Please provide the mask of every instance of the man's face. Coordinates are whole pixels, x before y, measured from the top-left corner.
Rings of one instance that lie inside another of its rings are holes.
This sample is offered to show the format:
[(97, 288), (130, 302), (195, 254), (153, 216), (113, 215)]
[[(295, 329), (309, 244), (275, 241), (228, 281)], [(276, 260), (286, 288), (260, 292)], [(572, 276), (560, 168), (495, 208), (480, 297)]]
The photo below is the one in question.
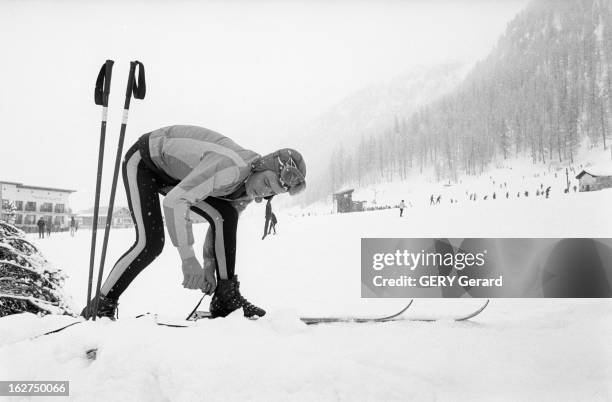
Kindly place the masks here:
[(287, 191), (281, 186), (278, 177), (278, 175), (271, 171), (267, 170), (268, 171), (257, 172), (252, 174), (245, 183), (245, 187), (247, 194), (250, 198), (259, 199), (268, 196), (282, 193)]

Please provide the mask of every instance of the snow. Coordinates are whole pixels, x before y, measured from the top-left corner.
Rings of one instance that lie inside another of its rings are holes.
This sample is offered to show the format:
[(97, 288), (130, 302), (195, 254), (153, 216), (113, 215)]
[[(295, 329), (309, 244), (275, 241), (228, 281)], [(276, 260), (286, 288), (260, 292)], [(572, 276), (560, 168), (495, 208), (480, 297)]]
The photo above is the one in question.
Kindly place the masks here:
[(584, 168), (581, 172), (584, 171), (589, 174), (593, 176), (612, 176), (612, 166), (610, 165), (592, 165), (594, 166), (589, 166)]
[[(224, 319), (198, 321), (192, 328), (180, 329), (156, 326), (151, 316), (135, 319), (134, 315), (148, 311), (180, 320), (202, 295), (182, 288), (179, 256), (168, 240), (160, 257), (138, 276), (120, 300), (120, 321), (86, 322), (56, 334), (34, 339), (30, 337), (73, 321), (71, 317), (22, 315), (0, 318), (0, 377), (4, 380), (69, 380), (72, 400), (204, 400), (242, 401), (321, 400), (512, 401), (517, 400), (560, 401), (580, 400), (601, 401), (612, 400), (612, 302), (607, 299), (494, 299), (482, 314), (470, 322), (459, 323), (448, 320), (432, 323), (402, 321), (382, 324), (356, 324), (307, 327), (298, 320), (298, 315), (352, 314), (387, 315), (402, 308), (406, 299), (360, 299), (360, 238), (366, 237), (612, 237), (612, 216), (603, 212), (612, 202), (612, 191), (562, 194), (552, 172), (535, 178), (533, 169), (523, 185), (537, 185), (544, 179), (555, 185), (549, 199), (538, 197), (504, 199), (450, 204), (447, 200), (436, 206), (428, 206), (429, 190), (462, 194), (464, 190), (432, 184), (421, 195), (412, 190), (413, 208), (407, 208), (401, 220), (397, 209), (337, 215), (293, 216), (278, 210), (278, 234), (261, 241), (265, 204), (252, 204), (252, 213), (240, 219), (238, 238), (237, 270), (244, 296), (268, 310), (268, 315), (257, 321), (246, 320), (238, 313)], [(43, 240), (29, 237), (52, 263), (69, 274), (65, 290), (73, 296), (78, 308), (85, 302), (91, 232), (80, 229), (74, 238), (64, 232)], [(462, 315), (474, 310), (482, 301), (465, 299), (418, 299), (405, 315), (414, 317)], [(111, 264), (130, 246), (135, 237), (132, 229), (118, 229), (111, 232), (107, 261)], [(515, 191), (524, 173), (517, 166), (490, 172), (499, 181), (505, 171)], [(481, 192), (493, 186), (488, 175), (464, 184)], [(194, 225), (197, 246), (203, 243), (206, 224)], [(84, 358), (86, 349), (99, 347), (96, 361)], [(388, 200), (400, 202), (395, 191), (389, 186)]]
[(596, 38), (599, 43), (603, 42), (603, 37), (604, 27), (602, 21), (600, 20), (598, 24), (593, 33), (596, 37)]

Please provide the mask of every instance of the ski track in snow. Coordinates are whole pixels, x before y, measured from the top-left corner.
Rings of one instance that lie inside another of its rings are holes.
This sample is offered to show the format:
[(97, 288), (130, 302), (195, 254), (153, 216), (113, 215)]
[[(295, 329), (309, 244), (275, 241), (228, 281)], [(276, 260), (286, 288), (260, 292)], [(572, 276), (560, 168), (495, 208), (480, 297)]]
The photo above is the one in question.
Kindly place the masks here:
[[(494, 299), (486, 310), (472, 322), (395, 322), (379, 324), (347, 324), (309, 327), (298, 321), (298, 315), (353, 314), (365, 315), (389, 314), (400, 309), (406, 300), (360, 299), (360, 237), (559, 237), (568, 236), (611, 237), (612, 221), (610, 214), (584, 213), (601, 210), (612, 202), (612, 190), (556, 196), (548, 200), (541, 198), (408, 208), (401, 220), (397, 209), (353, 214), (301, 217), (292, 217), (279, 213), (278, 235), (262, 240), (264, 204), (250, 206), (255, 211), (242, 219), (239, 225), (237, 268), (244, 296), (268, 310), (266, 318), (253, 322), (235, 314), (225, 319), (199, 321), (193, 328), (177, 329), (156, 326), (150, 317), (135, 319), (129, 317), (148, 311), (181, 318), (197, 303), (199, 292), (182, 289), (178, 254), (168, 241), (162, 255), (136, 279), (120, 301), (120, 321), (103, 320), (80, 324), (60, 333), (31, 340), (26, 338), (70, 322), (70, 317), (21, 315), (0, 319), (0, 377), (4, 380), (70, 380), (72, 400), (137, 400), (156, 401), (179, 400), (326, 400), (509, 401), (528, 399), (542, 401), (577, 400), (600, 401), (612, 400), (612, 304), (610, 300)], [(85, 300), (91, 232), (81, 229), (73, 239), (65, 232), (43, 240), (28, 236), (52, 263), (69, 275), (65, 290), (75, 298), (77, 312)], [(418, 299), (409, 311), (416, 316), (464, 314), (480, 304), (479, 300)], [(135, 237), (131, 228), (111, 231), (106, 275), (117, 258), (130, 246)], [(207, 225), (194, 225), (197, 248), (201, 246)], [(85, 350), (99, 347), (97, 361), (86, 360)]]

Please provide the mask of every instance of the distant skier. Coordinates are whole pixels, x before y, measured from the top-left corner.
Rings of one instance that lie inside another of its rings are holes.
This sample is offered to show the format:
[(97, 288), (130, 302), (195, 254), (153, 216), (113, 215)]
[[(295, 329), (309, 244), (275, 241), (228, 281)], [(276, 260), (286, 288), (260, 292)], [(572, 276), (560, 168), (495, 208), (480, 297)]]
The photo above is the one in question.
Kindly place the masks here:
[(402, 217), (404, 208), (405, 208), (405, 204), (404, 200), (401, 200), (400, 204), (399, 205), (400, 213), (400, 217)]
[(44, 238), (45, 234), (45, 222), (43, 218), (42, 217), (37, 221), (37, 225), (39, 230), (39, 238)]
[(441, 200), (441, 195), (439, 195), (436, 200), (436, 204), (439, 204)]
[[(141, 271), (147, 267), (162, 251), (164, 243), (164, 220), (173, 245), (177, 248), (181, 259), (184, 278), (182, 284), (186, 289), (200, 289), (207, 294), (213, 294), (210, 309), (213, 318), (224, 317), (242, 307), (245, 317), (260, 317), (266, 314), (264, 310), (250, 303), (241, 295), (235, 270), (237, 225), (240, 212), (253, 200), (260, 202), (264, 197), (284, 193), (295, 195), (305, 188), (306, 165), (300, 152), (286, 148), (264, 156), (243, 148), (225, 136), (201, 127), (191, 126), (169, 126), (144, 135), (126, 152), (122, 169), (129, 207), (137, 234), (135, 243), (116, 263), (105, 281), (97, 298), (99, 316), (114, 318), (120, 296)], [(204, 270), (193, 250), (194, 238), (192, 232), (191, 213), (208, 220), (209, 226), (204, 246)], [(163, 205), (165, 219), (162, 221), (159, 194), (165, 195)], [(84, 308), (81, 315), (90, 316), (93, 312)]]
[(552, 187), (548, 186), (545, 191), (545, 198), (547, 198), (548, 199), (550, 194), (551, 188)]
[(48, 223), (46, 223), (47, 234), (47, 237), (50, 237), (53, 225), (51, 220), (50, 219)]
[(70, 235), (74, 237), (75, 231), (76, 222), (74, 216), (71, 217), (70, 226)]
[(434, 205), (434, 195), (432, 194), (430, 198), (430, 205)]
[(277, 219), (276, 215), (272, 212), (271, 215), (271, 219), (270, 217), (271, 223), (270, 228), (268, 234), (269, 234), (273, 231), (275, 232), (272, 234), (276, 235), (276, 229)]

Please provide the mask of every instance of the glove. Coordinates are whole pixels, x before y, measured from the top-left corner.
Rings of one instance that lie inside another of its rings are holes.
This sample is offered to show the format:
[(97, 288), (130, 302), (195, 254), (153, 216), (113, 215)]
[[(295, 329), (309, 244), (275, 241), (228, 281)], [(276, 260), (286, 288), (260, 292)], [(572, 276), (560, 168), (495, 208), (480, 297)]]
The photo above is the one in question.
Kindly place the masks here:
[(204, 290), (204, 286), (205, 278), (204, 271), (198, 261), (195, 257), (191, 257), (182, 261), (182, 270), (184, 275), (184, 279), (182, 284), (184, 288), (191, 289), (200, 289)]

